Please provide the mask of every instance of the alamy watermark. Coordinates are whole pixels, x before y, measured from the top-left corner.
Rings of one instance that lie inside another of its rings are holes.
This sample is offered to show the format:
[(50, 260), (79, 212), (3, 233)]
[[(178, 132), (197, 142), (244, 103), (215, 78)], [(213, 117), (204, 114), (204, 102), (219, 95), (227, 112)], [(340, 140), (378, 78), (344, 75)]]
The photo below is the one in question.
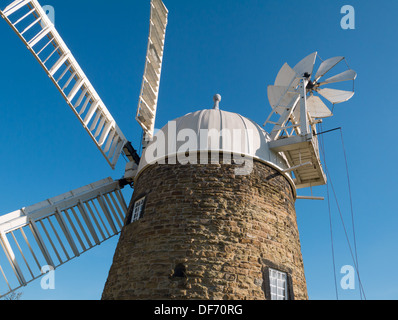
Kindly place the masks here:
[(253, 147), (254, 139), (253, 129), (229, 129), (225, 128), (221, 130), (213, 129), (200, 129), (197, 131), (189, 128), (185, 128), (177, 132), (177, 126), (176, 121), (170, 121), (164, 129), (157, 132), (152, 141), (150, 141), (144, 152), (144, 156), (146, 163), (169, 164), (219, 164), (222, 159), (223, 164), (235, 164), (235, 175), (249, 175), (253, 169), (253, 159), (250, 155), (249, 150)]
[(55, 290), (55, 271), (54, 267), (49, 265), (46, 265), (42, 267), (41, 272), (43, 275), (42, 279), (41, 280), (41, 288), (44, 290)]
[(346, 265), (341, 268), (340, 273), (343, 274), (343, 277), (341, 278), (340, 285), (343, 290), (355, 290), (355, 270), (353, 266), (349, 265)]
[(53, 6), (49, 5), (45, 5), (42, 7), (47, 16), (51, 22), (55, 25), (55, 10)]
[(340, 24), (342, 29), (345, 30), (350, 30), (348, 29), (354, 30), (355, 28), (355, 10), (353, 6), (349, 5), (344, 5), (341, 9), (341, 14), (343, 14), (344, 15), (341, 20)]

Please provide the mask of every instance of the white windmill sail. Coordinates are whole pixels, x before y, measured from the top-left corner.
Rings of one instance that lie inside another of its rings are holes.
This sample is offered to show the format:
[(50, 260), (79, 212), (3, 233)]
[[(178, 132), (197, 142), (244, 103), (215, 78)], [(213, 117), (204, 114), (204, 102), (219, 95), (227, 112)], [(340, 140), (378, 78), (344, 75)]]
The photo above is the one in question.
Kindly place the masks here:
[(153, 138), (157, 106), (163, 58), (166, 30), (168, 18), (168, 11), (167, 9), (161, 0), (151, 0), (150, 26), (150, 30), (145, 68), (136, 117), (137, 122), (139, 123), (149, 139)]
[(42, 275), (41, 271), (44, 266), (58, 267), (117, 234), (121, 231), (127, 211), (127, 207), (121, 191), (122, 185), (118, 182), (108, 178), (89, 185), (8, 214), (0, 216), (0, 297), (5, 295), (38, 278)]
[(317, 56), (317, 52), (314, 52), (302, 60), (293, 68), (295, 72), (296, 72), (298, 76), (302, 77), (306, 74), (308, 74), (308, 76), (311, 76), (313, 72), (314, 67), (316, 58)]
[(334, 57), (326, 60), (322, 62), (315, 76), (315, 80), (317, 81), (333, 68), (335, 66), (345, 58), (340, 56), (338, 57)]
[(318, 96), (311, 95), (307, 100), (307, 109), (312, 118), (316, 118), (318, 119), (323, 118), (327, 118), (333, 116), (332, 112), (330, 110), (325, 104)]
[(293, 81), (297, 78), (297, 74), (286, 62), (280, 70), (276, 78), (274, 86), (288, 86), (293, 88), (297, 87), (298, 81)]
[(346, 71), (341, 73), (332, 77), (331, 77), (320, 83), (320, 86), (327, 84), (336, 83), (338, 82), (351, 81), (355, 80), (357, 76), (357, 73), (353, 70), (348, 70)]
[(128, 142), (103, 102), (73, 56), (69, 49), (40, 5), (37, 0), (16, 0), (0, 11), (1, 15), (21, 39), (43, 68), (55, 85), (110, 165), (114, 169), (121, 153)]

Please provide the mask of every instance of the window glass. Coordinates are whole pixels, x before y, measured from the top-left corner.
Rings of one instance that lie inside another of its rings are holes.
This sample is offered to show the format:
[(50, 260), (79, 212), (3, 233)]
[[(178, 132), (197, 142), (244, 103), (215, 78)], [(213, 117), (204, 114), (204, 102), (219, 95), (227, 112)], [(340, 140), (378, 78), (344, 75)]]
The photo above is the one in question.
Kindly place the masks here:
[(269, 269), (270, 289), (271, 296), (271, 300), (287, 300), (288, 298), (287, 281), (287, 274), (273, 269)]

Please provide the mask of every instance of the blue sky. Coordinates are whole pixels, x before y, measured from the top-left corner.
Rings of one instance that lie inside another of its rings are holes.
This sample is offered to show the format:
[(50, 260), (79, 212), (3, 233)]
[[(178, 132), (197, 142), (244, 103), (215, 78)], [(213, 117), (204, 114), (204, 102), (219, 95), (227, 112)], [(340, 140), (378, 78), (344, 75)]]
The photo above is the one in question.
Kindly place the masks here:
[[(398, 114), (395, 103), (398, 43), (394, 41), (398, 28), (396, 17), (398, 3), (394, 1), (336, 1), (206, 0), (196, 1), (164, 0), (170, 12), (156, 126), (160, 128), (168, 121), (190, 112), (212, 107), (212, 97), (216, 92), (222, 95), (221, 109), (239, 113), (262, 125), (270, 111), (266, 91), (267, 85), (273, 84), (278, 71), (286, 61), (292, 66), (315, 50), (323, 59), (344, 55), (352, 69), (357, 71), (356, 94), (351, 101), (334, 107), (334, 117), (324, 121), (324, 130), (342, 127), (350, 174), (360, 274), (367, 299), (398, 299), (398, 276), (391, 271), (398, 262), (396, 191), (397, 170), (392, 169), (397, 151), (396, 119)], [(1, 51), (0, 96), (0, 143), (0, 213), (5, 214), (109, 176), (118, 179), (124, 174), (125, 160), (120, 161), (116, 169), (112, 171), (44, 72), (7, 24), (0, 20)], [(136, 148), (140, 145), (141, 129), (134, 120), (146, 54), (149, 20), (149, 1), (42, 0), (41, 5), (52, 5), (55, 9), (56, 27), (105, 103), (120, 127)], [(336, 299), (333, 270), (327, 201), (297, 201), (296, 208), (309, 295), (311, 299)], [(40, 288), (40, 279), (22, 290), (24, 299), (99, 299), (110, 267), (117, 242), (114, 238), (56, 270), (56, 290), (46, 292)], [(328, 165), (352, 246), (353, 240), (345, 163), (339, 130), (324, 136)], [(342, 276), (340, 267), (353, 264), (337, 209), (332, 196), (331, 202), (335, 257), (338, 285)], [(356, 30), (343, 30), (340, 25), (342, 5), (353, 5), (356, 13)], [(359, 299), (358, 280), (354, 291), (338, 289), (339, 299)], [(315, 196), (326, 196), (326, 186), (313, 189)], [(299, 194), (309, 194), (310, 190), (300, 190)], [(131, 195), (131, 190), (126, 190), (126, 199)]]

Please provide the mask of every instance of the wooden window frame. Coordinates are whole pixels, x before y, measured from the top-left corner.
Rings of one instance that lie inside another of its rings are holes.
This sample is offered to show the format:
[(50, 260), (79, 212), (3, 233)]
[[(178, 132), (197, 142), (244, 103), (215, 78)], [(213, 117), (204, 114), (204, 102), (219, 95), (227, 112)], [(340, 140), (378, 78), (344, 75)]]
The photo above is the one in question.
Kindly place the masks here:
[(293, 285), (291, 274), (292, 274), (291, 270), (279, 265), (277, 265), (269, 261), (265, 261), (264, 264), (265, 265), (263, 269), (263, 290), (265, 295), (265, 299), (268, 300), (272, 300), (271, 297), (270, 273), (270, 269), (286, 274), (287, 296), (287, 300), (295, 300), (294, 296)]
[[(134, 201), (134, 203), (132, 207), (131, 215), (130, 219), (130, 223), (133, 223), (143, 218), (147, 197), (145, 194), (144, 196), (138, 197), (138, 199)], [(140, 210), (138, 218), (136, 215), (135, 216), (136, 207), (139, 202), (141, 202), (140, 206)]]

